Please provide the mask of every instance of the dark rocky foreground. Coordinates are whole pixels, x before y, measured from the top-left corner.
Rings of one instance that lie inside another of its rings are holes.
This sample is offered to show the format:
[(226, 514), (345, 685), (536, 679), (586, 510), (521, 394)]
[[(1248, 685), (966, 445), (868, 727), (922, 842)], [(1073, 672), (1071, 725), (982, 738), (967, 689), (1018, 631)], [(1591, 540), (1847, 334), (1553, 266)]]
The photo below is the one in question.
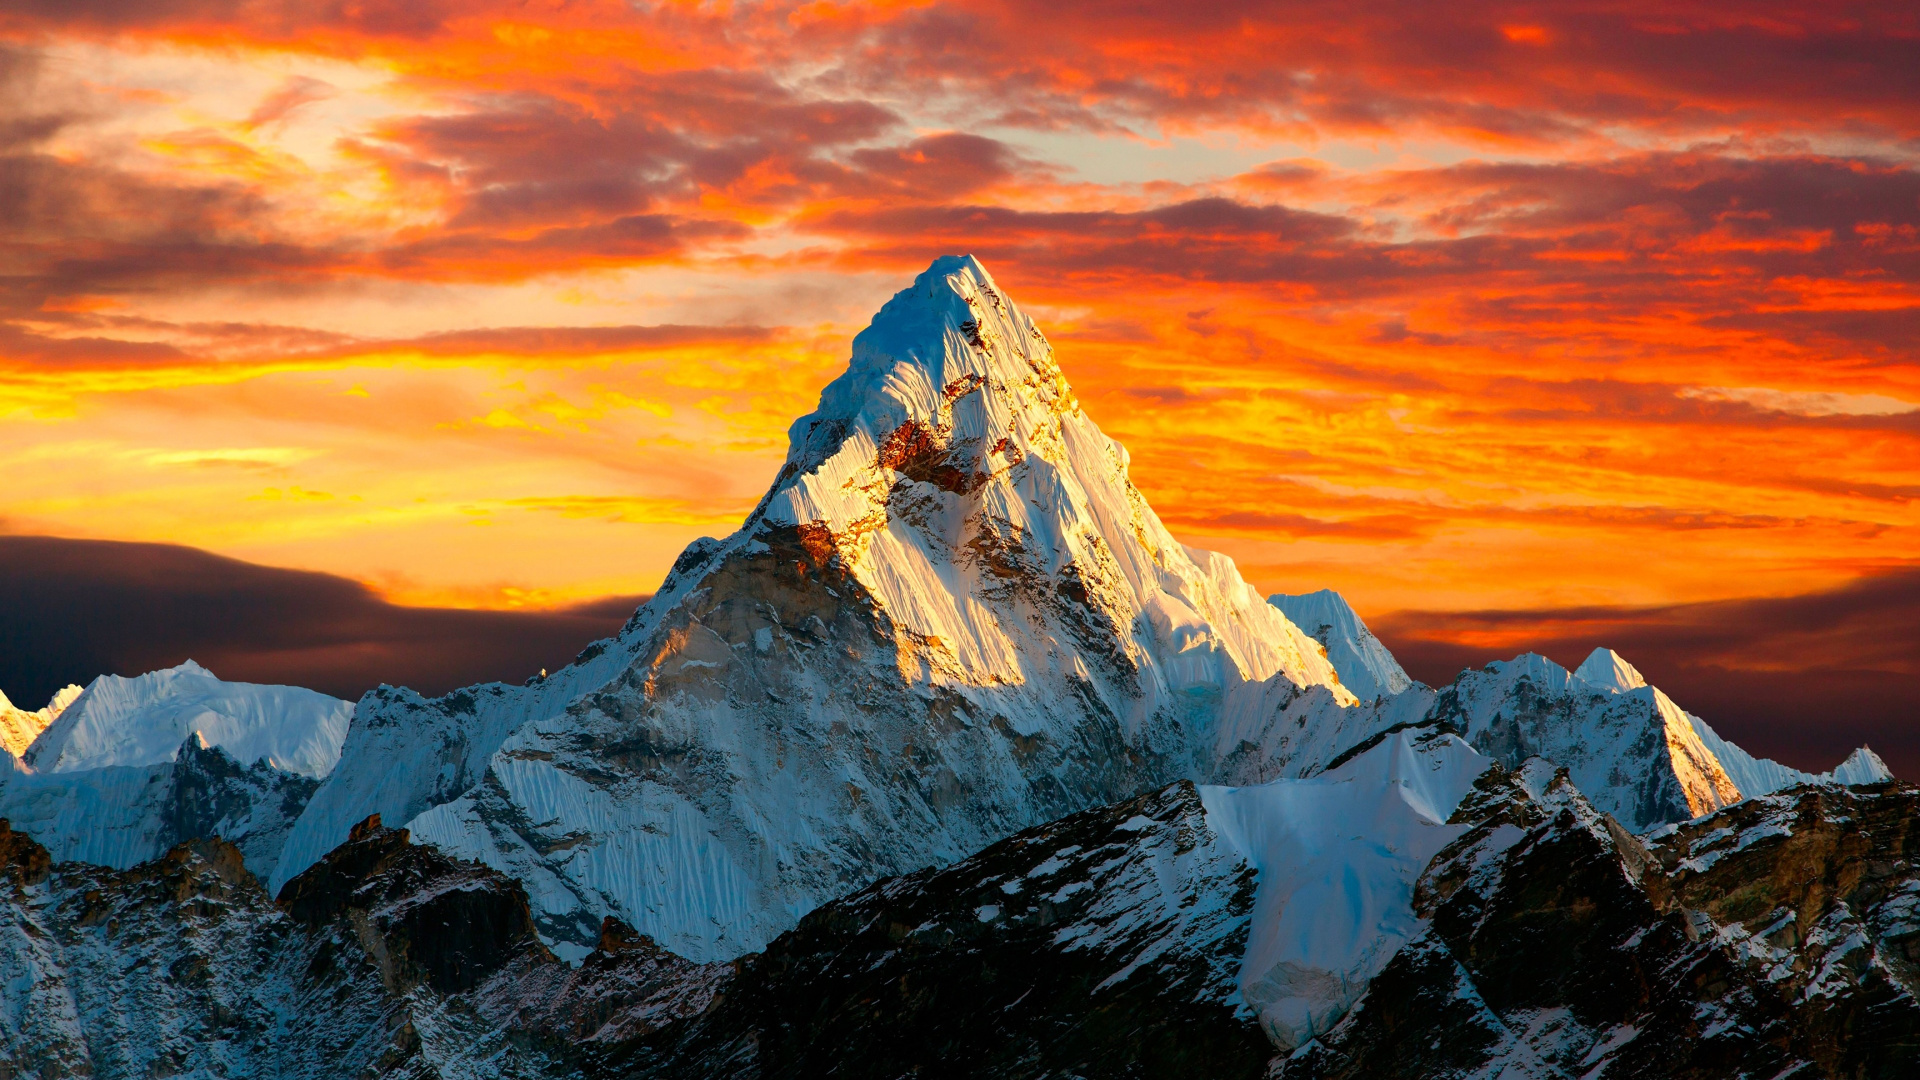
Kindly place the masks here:
[(891, 879), (814, 912), (765, 951), (731, 963), (691, 964), (608, 919), (596, 950), (574, 969), (540, 945), (522, 887), (497, 873), (448, 858), (372, 821), (270, 900), (225, 841), (195, 841), (127, 872), (49, 863), (42, 848), (17, 832), (0, 834), (10, 876), (3, 964), (41, 980), (11, 1005), (5, 1052), (15, 1075), (422, 1076), (1261, 1076), (1271, 1052), (1263, 1034), (1230, 1001), (1254, 897), (1254, 873), (1208, 827), (1196, 789), (1185, 783), (1015, 836), (949, 868)]
[(1920, 969), (1920, 879), (1912, 859), (1920, 792), (1906, 785), (1795, 789), (1638, 839), (1592, 808), (1564, 779), (1536, 761), (1518, 772), (1491, 772), (1455, 818), (1473, 827), (1431, 863), (1415, 897), (1429, 929), (1400, 952), (1346, 1018), (1292, 1055), (1279, 1059), (1234, 992), (1253, 907), (1255, 872), (1210, 827), (1195, 788), (1185, 783), (1029, 830), (950, 867), (889, 879), (816, 910), (762, 952), (728, 963), (692, 964), (608, 919), (595, 951), (574, 968), (541, 946), (522, 886), (479, 865), (453, 860), (373, 821), (270, 899), (230, 843), (196, 840), (126, 872), (52, 862), (28, 836), (0, 830), (0, 1076), (465, 1077), (1496, 1077), (1898, 1077), (1920, 1075), (1915, 978)]
[(1802, 788), (1736, 805), (1712, 816), (1636, 839), (1537, 762), (1519, 773), (1491, 773), (1455, 820), (1478, 820), (1474, 829), (1436, 857), (1419, 885), (1414, 904), (1431, 925), (1376, 977), (1362, 1003), (1326, 1036), (1277, 1068), (1283, 1078), (1563, 1076), (1650, 1077), (1906, 1077), (1920, 1075), (1914, 959), (1920, 942), (1920, 885), (1912, 855), (1920, 793), (1908, 785)]

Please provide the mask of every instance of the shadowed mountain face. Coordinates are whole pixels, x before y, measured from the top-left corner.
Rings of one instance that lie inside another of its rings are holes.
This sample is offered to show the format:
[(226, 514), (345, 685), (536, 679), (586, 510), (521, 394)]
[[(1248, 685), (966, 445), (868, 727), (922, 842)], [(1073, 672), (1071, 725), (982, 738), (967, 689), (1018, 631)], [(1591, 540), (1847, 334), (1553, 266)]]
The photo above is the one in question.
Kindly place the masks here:
[(99, 674), (135, 675), (193, 659), (231, 680), (303, 686), (349, 700), (382, 683), (412, 686), (433, 694), (489, 680), (520, 682), (540, 669), (561, 667), (584, 646), (617, 630), (645, 597), (618, 597), (555, 612), (507, 612), (403, 607), (387, 603), (360, 583), (321, 573), (265, 567), (174, 545), (78, 540), (33, 536), (0, 536), (0, 624), (0, 690), (20, 708), (38, 708), (69, 682), (83, 685)]

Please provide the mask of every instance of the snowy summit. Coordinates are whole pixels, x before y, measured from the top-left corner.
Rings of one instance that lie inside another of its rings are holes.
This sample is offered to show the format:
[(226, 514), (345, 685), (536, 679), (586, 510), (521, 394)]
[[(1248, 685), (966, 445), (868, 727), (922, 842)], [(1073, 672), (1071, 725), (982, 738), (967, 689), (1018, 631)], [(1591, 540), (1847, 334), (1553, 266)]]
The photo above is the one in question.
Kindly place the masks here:
[(222, 747), (244, 766), (263, 761), (274, 768), (318, 779), (325, 777), (337, 761), (352, 713), (352, 704), (304, 688), (224, 682), (190, 659), (177, 666), (131, 678), (101, 675), (73, 700), (33, 743), (23, 757), (37, 772), (69, 772), (113, 766), (144, 766), (174, 760), (186, 738), (197, 732), (208, 745)]
[(1412, 687), (1412, 680), (1340, 593), (1329, 589), (1299, 595), (1275, 594), (1268, 601), (1287, 615), (1288, 619), (1319, 641), (1342, 681), (1359, 699), (1366, 700), (1402, 693)]

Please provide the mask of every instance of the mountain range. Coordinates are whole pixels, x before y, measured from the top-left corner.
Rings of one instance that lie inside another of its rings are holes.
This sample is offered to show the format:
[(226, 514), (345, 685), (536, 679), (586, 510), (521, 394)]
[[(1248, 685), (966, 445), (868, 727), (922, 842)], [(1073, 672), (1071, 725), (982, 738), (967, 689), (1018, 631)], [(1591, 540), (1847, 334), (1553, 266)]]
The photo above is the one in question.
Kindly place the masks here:
[(1465, 672), (1439, 690), (1413, 681), (1337, 592), (1260, 597), (1228, 558), (1177, 542), (1128, 478), (1128, 454), (1086, 416), (1042, 333), (971, 256), (940, 259), (879, 311), (813, 412), (793, 423), (786, 463), (739, 531), (694, 542), (624, 628), (556, 672), (429, 697), (385, 685), (352, 704), (300, 689), (224, 682), (193, 663), (132, 678), (104, 676), (32, 713), (0, 707), (0, 871), (9, 899), (0, 933), (0, 1053), (13, 1075), (438, 1076), (1900, 1076), (1920, 1067), (1920, 883), (1909, 848), (1917, 796), (1864, 747), (1823, 775), (1747, 755), (1603, 648), (1572, 671), (1532, 653)]

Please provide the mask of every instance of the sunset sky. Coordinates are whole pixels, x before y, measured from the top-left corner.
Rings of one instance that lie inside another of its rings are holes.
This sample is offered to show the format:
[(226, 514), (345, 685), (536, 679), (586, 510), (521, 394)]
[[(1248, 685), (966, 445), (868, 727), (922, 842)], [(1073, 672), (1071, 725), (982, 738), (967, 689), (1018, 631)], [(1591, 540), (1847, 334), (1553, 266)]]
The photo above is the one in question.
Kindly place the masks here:
[[(552, 610), (650, 591), (689, 539), (731, 531), (775, 473), (791, 419), (809, 410), (870, 313), (938, 254), (973, 252), (1042, 325), (1091, 417), (1131, 450), (1135, 480), (1177, 536), (1230, 553), (1264, 592), (1339, 588), (1429, 677), (1534, 646), (1571, 665), (1593, 644), (1641, 641), (1641, 668), (1698, 689), (1681, 703), (1738, 732), (1704, 706), (1739, 673), (1763, 713), (1769, 677), (1825, 678), (1832, 741), (1919, 739), (1920, 468), (1920, 6), (1887, 4), (1496, 3), (620, 3), (603, 0), (9, 0), (0, 24), (0, 533), (180, 544), (253, 563), (342, 575), (394, 605)], [(1783, 713), (1757, 748), (1791, 754)]]

